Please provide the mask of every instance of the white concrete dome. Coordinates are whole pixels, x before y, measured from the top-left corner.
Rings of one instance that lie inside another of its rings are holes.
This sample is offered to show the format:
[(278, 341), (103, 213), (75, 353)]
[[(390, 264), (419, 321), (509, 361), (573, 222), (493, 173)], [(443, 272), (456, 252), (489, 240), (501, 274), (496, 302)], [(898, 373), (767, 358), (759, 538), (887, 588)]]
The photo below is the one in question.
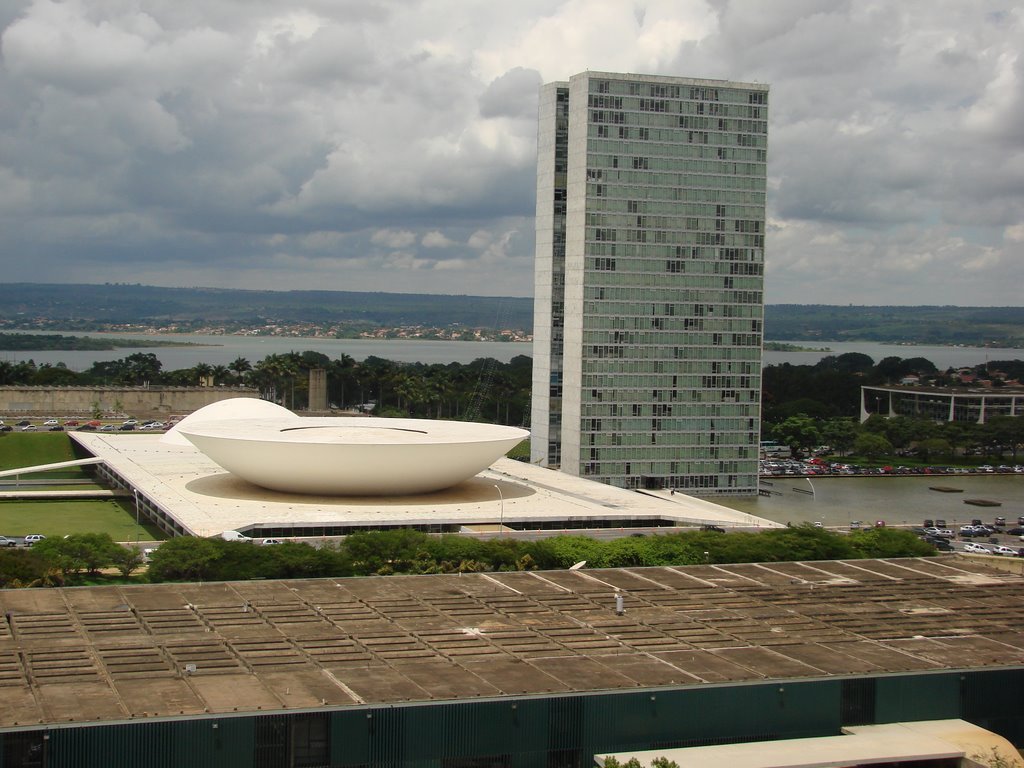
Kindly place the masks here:
[(182, 432), (182, 427), (189, 428), (203, 422), (218, 420), (294, 417), (293, 413), (282, 406), (262, 399), (253, 398), (235, 397), (212, 403), (197, 410), (184, 418), (162, 436), (160, 442), (164, 444), (186, 446), (192, 445)]
[(221, 467), (255, 485), (288, 493), (354, 496), (403, 495), (426, 493), (444, 489), (476, 475), (530, 435), (526, 430), (513, 427), (469, 422), (373, 418), (303, 418), (290, 414), (284, 417), (208, 420), (179, 424), (176, 430)]

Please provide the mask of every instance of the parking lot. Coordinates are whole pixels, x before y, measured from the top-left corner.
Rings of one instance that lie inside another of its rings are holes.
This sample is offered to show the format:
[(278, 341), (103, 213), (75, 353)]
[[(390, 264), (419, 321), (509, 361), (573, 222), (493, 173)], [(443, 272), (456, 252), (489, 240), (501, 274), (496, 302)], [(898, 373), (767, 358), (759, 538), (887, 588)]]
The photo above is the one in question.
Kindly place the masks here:
[(138, 420), (133, 418), (117, 419), (100, 419), (67, 417), (63, 418), (51, 417), (14, 417), (0, 418), (0, 432), (52, 432), (75, 431), (130, 432), (137, 431), (148, 432), (153, 431), (162, 432), (174, 425), (156, 420)]

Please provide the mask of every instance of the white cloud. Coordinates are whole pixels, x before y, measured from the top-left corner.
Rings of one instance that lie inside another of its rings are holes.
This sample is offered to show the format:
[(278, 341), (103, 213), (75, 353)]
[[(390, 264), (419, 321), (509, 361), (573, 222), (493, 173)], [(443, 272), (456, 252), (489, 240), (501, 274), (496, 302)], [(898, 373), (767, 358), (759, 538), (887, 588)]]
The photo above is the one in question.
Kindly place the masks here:
[(1024, 56), (1024, 12), (1004, 0), (906, 0), (896, 5), (857, 0), (576, 0), (467, 3), (462, 0), (320, 0), (178, 3), (161, 0), (11, 0), (0, 4), (0, 262), (7, 280), (100, 282), (107, 280), (281, 288), (310, 287), (528, 295), (532, 289), (536, 85), (588, 69), (754, 80), (771, 83), (767, 302), (1018, 304), (1014, 288), (1024, 280)]
[(454, 245), (454, 241), (451, 240), (440, 231), (434, 230), (423, 235), (421, 239), (421, 245), (426, 248), (447, 248)]
[(376, 245), (380, 245), (395, 249), (409, 247), (415, 242), (416, 237), (413, 232), (406, 230), (380, 230), (373, 233), (371, 237), (371, 242)]

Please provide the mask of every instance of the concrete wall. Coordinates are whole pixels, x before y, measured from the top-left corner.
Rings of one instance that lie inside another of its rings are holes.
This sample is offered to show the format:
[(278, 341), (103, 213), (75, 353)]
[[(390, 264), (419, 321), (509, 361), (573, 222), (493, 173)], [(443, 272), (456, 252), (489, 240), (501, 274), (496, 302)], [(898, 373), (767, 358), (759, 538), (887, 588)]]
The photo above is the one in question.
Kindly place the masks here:
[(255, 389), (236, 387), (38, 387), (0, 386), (0, 416), (17, 415), (63, 416), (122, 415), (136, 416), (145, 414), (160, 415), (187, 414), (209, 404), (230, 398), (243, 397), (257, 398), (260, 394)]

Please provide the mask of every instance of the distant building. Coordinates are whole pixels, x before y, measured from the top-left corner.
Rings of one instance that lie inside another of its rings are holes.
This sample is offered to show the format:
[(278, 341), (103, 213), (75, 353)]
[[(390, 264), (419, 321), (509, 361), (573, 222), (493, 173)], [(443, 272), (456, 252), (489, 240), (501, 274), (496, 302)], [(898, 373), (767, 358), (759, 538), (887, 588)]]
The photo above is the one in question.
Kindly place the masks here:
[(756, 494), (760, 406), (768, 85), (688, 78), (587, 72), (542, 87), (539, 115), (532, 439), (532, 462), (625, 488), (673, 488), (699, 494)]
[(860, 421), (864, 422), (871, 416), (876, 414), (886, 417), (902, 416), (951, 422), (955, 421), (983, 423), (995, 416), (1024, 416), (1024, 387), (1012, 386), (992, 387), (990, 382), (985, 382), (988, 386), (977, 385), (971, 388), (932, 387), (920, 386), (861, 386)]

